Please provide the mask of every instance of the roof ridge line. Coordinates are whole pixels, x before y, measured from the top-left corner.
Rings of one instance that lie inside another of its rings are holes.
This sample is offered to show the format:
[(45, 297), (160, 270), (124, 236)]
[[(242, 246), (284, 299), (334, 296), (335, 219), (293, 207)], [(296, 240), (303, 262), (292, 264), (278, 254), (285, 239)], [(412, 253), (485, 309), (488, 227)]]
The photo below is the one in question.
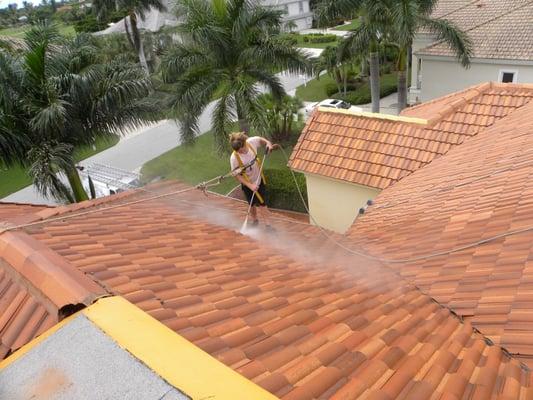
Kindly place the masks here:
[(521, 5), (517, 5), (515, 8), (511, 8), (507, 10), (503, 13), (495, 16), (492, 18), (480, 23), (465, 31), (466, 32), (476, 29), (481, 26), (485, 25), (494, 21), (504, 16), (512, 13), (520, 9), (530, 5), (533, 4), (533, 0), (530, 1), (525, 3)]
[(426, 119), (411, 117), (407, 117), (399, 115), (394, 115), (377, 113), (361, 111), (355, 111), (343, 109), (339, 109), (326, 107), (319, 107), (318, 111), (327, 113), (331, 113), (342, 114), (350, 116), (366, 118), (371, 119), (378, 119), (383, 121), (394, 122), (402, 122), (407, 124), (422, 125), (427, 125), (428, 121)]
[(17, 205), (33, 207), (39, 207), (54, 208), (57, 206), (45, 204), (27, 203), (28, 202), (9, 201), (5, 201), (0, 199), (0, 205), (4, 204), (11, 205)]
[(64, 205), (53, 207), (49, 209), (40, 211), (35, 214), (37, 218), (32, 222), (44, 220), (50, 217), (57, 216), (80, 210), (92, 207), (94, 207), (127, 197), (131, 196), (140, 192), (136, 189), (131, 189), (133, 190), (129, 190), (111, 195), (101, 197), (96, 199), (86, 200), (81, 202)]
[(465, 95), (459, 97), (455, 100), (445, 105), (442, 110), (436, 113), (437, 115), (433, 117), (428, 120), (428, 126), (432, 127), (463, 106), (467, 104), (474, 99), (480, 96), (493, 87), (492, 82), (486, 82), (470, 88), (462, 92)]
[(436, 17), (436, 19), (442, 19), (460, 10), (462, 10), (477, 2), (478, 0), (471, 0), (471, 1), (449, 12), (442, 15), (443, 16)]
[(110, 294), (99, 285), (74, 266), (65, 258), (44, 244), (23, 231), (9, 231), (0, 236), (0, 255), (11, 270), (11, 274), (15, 274), (20, 277), (19, 281), (23, 286), (54, 307), (58, 314), (59, 318), (66, 316), (74, 309), (92, 304), (96, 299)]
[[(492, 88), (510, 89), (514, 91), (517, 91), (521, 89), (533, 90), (533, 83), (507, 83), (492, 81)], [(531, 96), (527, 96), (529, 97), (533, 97), (533, 93), (532, 92)]]
[(481, 86), (486, 84), (488, 82), (483, 82), (468, 87), (456, 92), (454, 92), (423, 102), (408, 107), (401, 111), (407, 111), (416, 110), (420, 108), (422, 108), (428, 105), (429, 104), (434, 104), (443, 100), (451, 97), (455, 97), (458, 95), (477, 88)]

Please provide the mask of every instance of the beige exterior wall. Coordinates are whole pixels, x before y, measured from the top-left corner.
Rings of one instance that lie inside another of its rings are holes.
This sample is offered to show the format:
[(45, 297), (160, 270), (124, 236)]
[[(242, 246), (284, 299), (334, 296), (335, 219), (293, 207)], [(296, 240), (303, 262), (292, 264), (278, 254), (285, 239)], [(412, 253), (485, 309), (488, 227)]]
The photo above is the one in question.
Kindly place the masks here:
[(336, 232), (343, 233), (350, 227), (357, 216), (361, 207), (364, 207), (369, 199), (374, 199), (378, 194), (380, 190), (350, 183), (305, 173), (306, 178), (310, 212), (318, 225)]
[(526, 64), (519, 64), (487, 62), (479, 62), (473, 61), (469, 69), (464, 69), (455, 59), (430, 59), (424, 58), (422, 62), (422, 82), (420, 96), (420, 101), (426, 101), (454, 92), (465, 89), (470, 86), (490, 81), (500, 81), (502, 71), (516, 72), (516, 83), (533, 83), (533, 62)]
[(413, 42), (412, 49), (412, 57), (411, 80), (411, 85), (409, 89), (409, 103), (415, 103), (420, 99), (418, 99), (420, 92), (420, 85), (422, 77), (421, 71), (419, 71), (419, 67), (422, 65), (415, 53), (433, 43), (435, 40), (433, 36), (428, 34), (419, 34)]

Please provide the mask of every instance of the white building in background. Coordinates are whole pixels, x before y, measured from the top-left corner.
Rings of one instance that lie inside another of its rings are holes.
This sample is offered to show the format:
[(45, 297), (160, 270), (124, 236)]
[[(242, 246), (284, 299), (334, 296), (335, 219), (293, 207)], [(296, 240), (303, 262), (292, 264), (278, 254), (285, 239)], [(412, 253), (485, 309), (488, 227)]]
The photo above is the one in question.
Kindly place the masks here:
[(428, 32), (420, 32), (413, 44), (412, 70), (409, 100), (411, 104), (427, 101), (487, 81), (522, 83), (533, 83), (533, 2), (525, 0), (440, 0), (432, 17), (450, 20), (468, 34), (474, 47), (474, 51), (470, 68), (466, 69), (462, 67), (448, 46), (440, 42), (436, 42), (436, 38)]
[(310, 9), (309, 0), (262, 0), (261, 3), (266, 6), (271, 6), (284, 11), (284, 21), (288, 31), (289, 30), (298, 31), (311, 28), (312, 27), (313, 15)]
[[(309, 0), (260, 0), (260, 3), (265, 6), (271, 6), (284, 11), (284, 23), (287, 30), (298, 31), (311, 28), (313, 19), (313, 15), (310, 9)], [(144, 21), (139, 18), (138, 23), (139, 30), (157, 32), (165, 26), (174, 26), (179, 23), (173, 11), (174, 4), (173, 0), (162, 0), (168, 11), (160, 11), (153, 9), (146, 13)], [(126, 33), (125, 22), (125, 18), (103, 30), (95, 34), (102, 35), (116, 33)]]

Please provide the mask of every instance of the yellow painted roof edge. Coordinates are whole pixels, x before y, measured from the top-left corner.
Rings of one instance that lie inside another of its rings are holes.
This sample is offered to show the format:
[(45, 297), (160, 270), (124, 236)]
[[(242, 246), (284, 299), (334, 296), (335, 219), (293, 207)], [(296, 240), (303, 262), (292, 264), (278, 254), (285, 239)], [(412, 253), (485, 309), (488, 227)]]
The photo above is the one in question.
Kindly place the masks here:
[(243, 399), (272, 400), (278, 398), (214, 358), (161, 323), (122, 297), (108, 297), (101, 299), (81, 312), (90, 320), (122, 347), (132, 354), (169, 383), (193, 399), (207, 399), (228, 400)]
[(346, 109), (339, 109), (328, 107), (320, 107), (317, 109), (321, 112), (333, 113), (340, 114), (370, 118), (393, 121), (423, 125), (427, 125), (429, 123), (426, 119), (393, 115), (387, 114), (376, 113), (361, 111), (357, 111)]

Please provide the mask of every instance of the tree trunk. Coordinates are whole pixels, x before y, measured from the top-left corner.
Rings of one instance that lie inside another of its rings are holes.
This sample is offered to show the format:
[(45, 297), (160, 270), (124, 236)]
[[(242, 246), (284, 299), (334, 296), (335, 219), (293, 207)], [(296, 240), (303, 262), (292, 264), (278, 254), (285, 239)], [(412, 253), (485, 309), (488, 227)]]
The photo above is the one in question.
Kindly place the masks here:
[(138, 54), (140, 64), (147, 74), (149, 74), (149, 70), (145, 55), (140, 33), (137, 26), (137, 16), (133, 11), (130, 15), (130, 20), (132, 32), (133, 39), (136, 50)]
[(287, 124), (288, 122), (288, 118), (286, 113), (284, 113), (282, 119), (282, 138), (286, 138), (288, 135), (288, 128)]
[(380, 85), (379, 62), (379, 55), (377, 51), (372, 51), (370, 54), (370, 84), (372, 104), (372, 112), (376, 113), (380, 113)]
[(344, 96), (348, 95), (347, 94), (347, 84), (348, 72), (345, 66), (343, 72), (343, 82)]
[(80, 178), (77, 170), (73, 165), (67, 170), (65, 172), (68, 181), (74, 195), (75, 201), (78, 202), (84, 201), (89, 199), (87, 194), (84, 189)]
[(126, 36), (132, 48), (136, 51), (135, 45), (133, 41), (132, 35), (128, 26), (128, 21), (129, 17), (125, 17), (124, 19), (124, 23)]
[(400, 49), (398, 65), (398, 74), (397, 78), (398, 88), (398, 112), (401, 112), (407, 105), (407, 49)]
[(293, 117), (293, 115), (292, 114), (289, 118), (287, 130), (287, 136), (284, 138), (287, 140), (289, 139), (292, 133)]
[(244, 115), (241, 107), (238, 100), (236, 99), (235, 104), (236, 102), (236, 108), (238, 123), (240, 131), (245, 133), (248, 134), (249, 132), (249, 125)]
[(364, 57), (362, 57), (361, 65), (360, 76), (363, 77), (363, 78), (367, 76), (367, 64), (368, 62), (366, 58)]

